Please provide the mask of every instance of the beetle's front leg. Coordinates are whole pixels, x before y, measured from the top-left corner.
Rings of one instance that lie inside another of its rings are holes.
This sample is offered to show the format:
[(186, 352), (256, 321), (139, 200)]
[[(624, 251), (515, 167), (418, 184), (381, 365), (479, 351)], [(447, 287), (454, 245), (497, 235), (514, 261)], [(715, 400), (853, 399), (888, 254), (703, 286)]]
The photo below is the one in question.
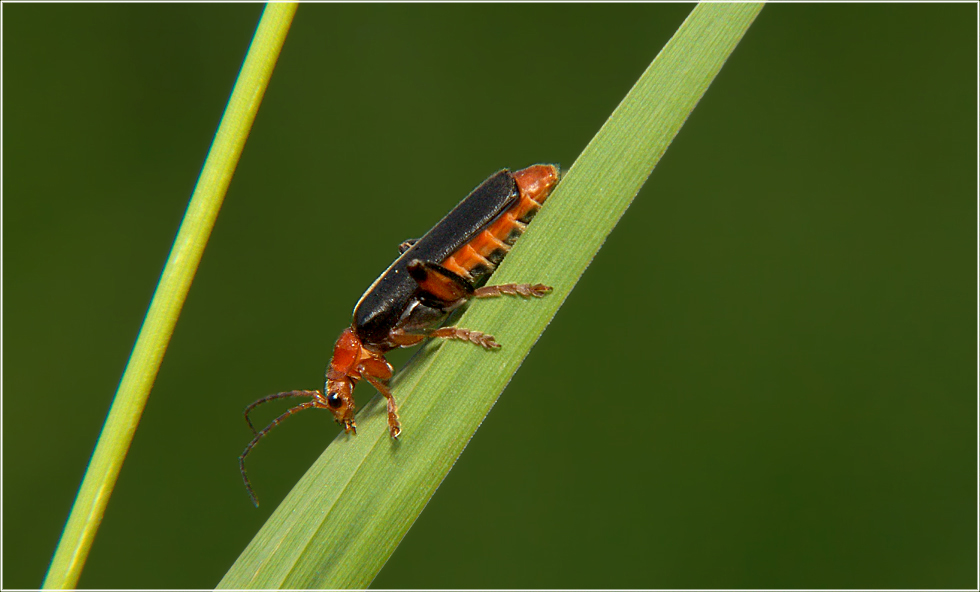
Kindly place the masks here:
[(387, 382), (391, 377), (394, 369), (384, 360), (366, 360), (356, 367), (360, 374), (365, 379), (386, 398), (389, 433), (391, 437), (397, 439), (401, 431), (401, 426), (397, 410), (397, 404)]

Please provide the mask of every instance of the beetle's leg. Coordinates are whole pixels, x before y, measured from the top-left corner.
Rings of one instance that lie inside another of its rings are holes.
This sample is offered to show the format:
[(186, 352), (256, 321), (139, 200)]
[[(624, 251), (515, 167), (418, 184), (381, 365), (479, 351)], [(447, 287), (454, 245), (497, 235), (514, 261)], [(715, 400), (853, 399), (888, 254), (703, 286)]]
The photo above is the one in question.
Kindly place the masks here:
[(384, 358), (365, 359), (358, 365), (357, 369), (361, 376), (365, 379), (386, 398), (389, 433), (392, 438), (397, 438), (401, 431), (401, 426), (397, 411), (397, 404), (387, 382), (393, 376), (393, 369)]
[(459, 327), (454, 327), (444, 327), (433, 330), (427, 333), (427, 337), (432, 337), (465, 341), (478, 345), (488, 350), (497, 349), (502, 346), (494, 340), (493, 336), (479, 331), (475, 331)]
[(506, 284), (482, 287), (475, 290), (473, 296), (476, 298), (485, 298), (496, 297), (502, 295), (517, 295), (525, 298), (534, 297), (542, 297), (552, 291), (552, 287), (541, 284), (512, 284)]
[(427, 335), (424, 330), (416, 331), (409, 331), (402, 328), (390, 330), (387, 340), (387, 342), (394, 347), (411, 347), (417, 345), (426, 339)]
[(471, 283), (464, 278), (436, 263), (414, 259), (407, 266), (408, 273), (418, 284), (421, 290), (443, 303), (451, 304), (463, 299), (467, 299), (473, 295), (474, 289)]
[(496, 349), (500, 347), (493, 336), (482, 332), (451, 326), (434, 329), (428, 328), (418, 328), (410, 329), (400, 328), (392, 330), (389, 334), (388, 341), (397, 347), (408, 347), (416, 345), (428, 338), (439, 338), (466, 341), (488, 349)]
[(399, 254), (403, 254), (418, 242), (419, 239), (407, 239), (399, 245), (398, 250)]
[(397, 410), (397, 405), (394, 397), (389, 388), (385, 382), (368, 374), (362, 376), (377, 390), (386, 398), (387, 404), (387, 413), (389, 433), (391, 437), (397, 439), (401, 431), (401, 426)]

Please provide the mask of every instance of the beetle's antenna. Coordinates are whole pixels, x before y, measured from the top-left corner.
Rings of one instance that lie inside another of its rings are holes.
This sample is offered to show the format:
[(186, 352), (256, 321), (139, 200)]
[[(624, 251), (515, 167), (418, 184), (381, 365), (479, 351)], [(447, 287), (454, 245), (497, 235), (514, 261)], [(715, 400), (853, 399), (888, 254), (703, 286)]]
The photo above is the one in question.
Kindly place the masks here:
[[(291, 408), (274, 420), (262, 430), (256, 434), (246, 447), (240, 457), (240, 470), (249, 496), (253, 504), (258, 507), (259, 503), (248, 478), (245, 469), (245, 458), (260, 439), (286, 418), (295, 413), (309, 408), (313, 408), (316, 404), (316, 400), (306, 402)], [(279, 393), (278, 395), (288, 396), (298, 391), (293, 391), (288, 393)], [(271, 400), (269, 396), (264, 399), (259, 401)]]
[(321, 391), (295, 390), (294, 391), (282, 392), (266, 396), (258, 400), (247, 406), (244, 412), (245, 419), (253, 434), (258, 434), (249, 418), (249, 413), (256, 407), (266, 402), (282, 398), (299, 397), (317, 397), (321, 395)]

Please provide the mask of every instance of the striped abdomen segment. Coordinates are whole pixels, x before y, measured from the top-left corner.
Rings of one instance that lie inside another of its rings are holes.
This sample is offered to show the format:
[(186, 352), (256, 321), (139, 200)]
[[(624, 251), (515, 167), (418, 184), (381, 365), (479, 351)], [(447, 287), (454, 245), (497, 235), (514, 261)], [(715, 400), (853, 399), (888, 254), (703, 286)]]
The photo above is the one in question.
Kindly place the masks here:
[(511, 247), (523, 233), (527, 225), (545, 202), (558, 179), (559, 173), (557, 167), (550, 165), (535, 165), (512, 174), (520, 192), (520, 198), (514, 205), (441, 263), (444, 267), (478, 285), (493, 272), (509, 251)]

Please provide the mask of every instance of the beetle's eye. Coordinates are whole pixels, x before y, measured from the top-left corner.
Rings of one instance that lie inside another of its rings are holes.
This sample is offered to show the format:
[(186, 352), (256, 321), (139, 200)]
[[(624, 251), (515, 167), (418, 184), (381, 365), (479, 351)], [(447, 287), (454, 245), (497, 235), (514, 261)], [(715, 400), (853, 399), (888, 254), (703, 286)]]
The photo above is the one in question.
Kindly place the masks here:
[(340, 396), (338, 392), (332, 392), (328, 394), (326, 401), (329, 407), (333, 409), (339, 409), (343, 404), (343, 400)]

